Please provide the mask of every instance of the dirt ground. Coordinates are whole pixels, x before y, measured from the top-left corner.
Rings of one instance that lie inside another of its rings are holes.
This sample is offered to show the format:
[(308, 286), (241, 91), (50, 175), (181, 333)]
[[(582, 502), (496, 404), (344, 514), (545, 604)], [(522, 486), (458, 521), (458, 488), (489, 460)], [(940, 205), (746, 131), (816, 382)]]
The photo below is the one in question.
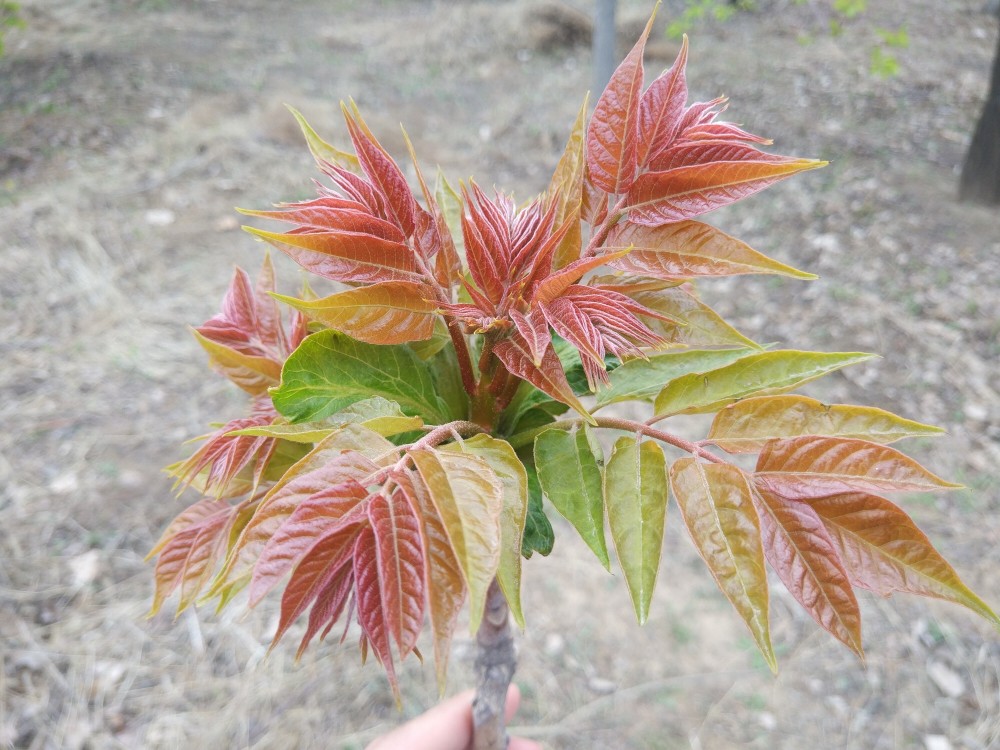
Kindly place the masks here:
[[(592, 75), (587, 43), (538, 22), (533, 2), (174, 0), (23, 0), (26, 28), (10, 32), (0, 73), (0, 748), (356, 748), (435, 701), (433, 669), (410, 661), (401, 675), (407, 707), (400, 717), (377, 666), (359, 667), (355, 646), (322, 645), (294, 666), (292, 642), (264, 658), (275, 606), (146, 618), (153, 571), (142, 559), (168, 520), (182, 508), (161, 472), (210, 421), (242, 415), (243, 397), (205, 369), (205, 357), (186, 329), (214, 313), (235, 263), (256, 269), (263, 250), (239, 229), (233, 205), (256, 207), (310, 196), (314, 168), (283, 102), (297, 107), (330, 139), (344, 140), (336, 103), (353, 96), (388, 149), (403, 157), (397, 122), (403, 121), (425, 166), (531, 195), (544, 188)], [(819, 383), (810, 392), (825, 399), (873, 404), (948, 428), (948, 436), (909, 445), (912, 453), (968, 490), (902, 501), (961, 574), (993, 607), (1000, 606), (1000, 222), (997, 210), (956, 205), (957, 170), (984, 96), (998, 25), (977, 0), (879, 2), (841, 37), (830, 37), (821, 3), (760, 0), (758, 12), (692, 31), (689, 81), (695, 97), (731, 96), (731, 118), (772, 138), (781, 152), (830, 159), (830, 165), (717, 214), (713, 221), (758, 249), (821, 276), (815, 283), (747, 278), (703, 284), (703, 296), (751, 337), (792, 347), (881, 353), (882, 359)], [(526, 698), (515, 730), (555, 748), (979, 749), (1000, 747), (1000, 636), (965, 610), (924, 600), (864, 598), (866, 666), (818, 630), (776, 583), (772, 614), (781, 672), (773, 678), (685, 538), (673, 513), (651, 620), (637, 627), (620, 575), (608, 576), (570, 533), (560, 534), (553, 556), (527, 563), (519, 682)], [(902, 20), (910, 34), (898, 75), (886, 81), (868, 74), (874, 28), (896, 28)], [(457, 641), (450, 681), (455, 691), (469, 684), (471, 643)], [(633, 34), (652, 3), (622, 0), (619, 25)], [(657, 30), (647, 69), (665, 68), (678, 47)], [(299, 285), (297, 270), (280, 265), (287, 291)]]

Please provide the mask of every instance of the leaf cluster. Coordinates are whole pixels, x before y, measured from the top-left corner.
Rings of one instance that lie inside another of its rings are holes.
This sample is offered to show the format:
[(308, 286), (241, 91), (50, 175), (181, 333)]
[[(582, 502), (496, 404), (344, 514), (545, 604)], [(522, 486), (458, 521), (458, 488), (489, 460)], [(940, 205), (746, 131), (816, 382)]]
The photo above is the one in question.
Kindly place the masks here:
[[(764, 152), (768, 141), (720, 119), (726, 101), (687, 103), (687, 40), (673, 66), (644, 89), (643, 49), (653, 20), (613, 76), (588, 122), (583, 105), (546, 193), (520, 206), (506, 193), (488, 194), (472, 181), (455, 188), (439, 173), (432, 189), (413, 157), (416, 191), (351, 103), (342, 107), (353, 152), (331, 146), (295, 112), (325, 181), (315, 199), (244, 213), (293, 225), (287, 232), (248, 228), (331, 288), (324, 297), (307, 287), (299, 298), (277, 294), (273, 268), (267, 258), (257, 282), (238, 269), (218, 314), (194, 331), (214, 367), (249, 394), (251, 415), (225, 423), (170, 472), (203, 496), (174, 519), (150, 554), (156, 557), (154, 612), (176, 591), (181, 609), (203, 598), (226, 604), (243, 590), (252, 606), (280, 587), (281, 608), (275, 643), (303, 618), (299, 653), (342, 621), (358, 620), (362, 655), (373, 651), (398, 695), (394, 663), (414, 652), (425, 620), (429, 620), (438, 677), (443, 689), (451, 638), (467, 600), (471, 630), (478, 629), (488, 588), (496, 580), (520, 626), (522, 559), (551, 552), (555, 538), (546, 507), (563, 515), (609, 571), (614, 550), (640, 624), (647, 618), (659, 570), (669, 497), (709, 570), (773, 668), (767, 565), (818, 624), (861, 656), (861, 626), (855, 587), (886, 595), (900, 591), (952, 600), (999, 624), (1000, 620), (962, 581), (900, 507), (882, 495), (954, 487), (890, 445), (904, 438), (938, 434), (938, 429), (866, 406), (828, 405), (793, 392), (803, 384), (870, 358), (864, 353), (765, 349), (734, 329), (697, 297), (694, 281), (757, 272), (807, 280), (813, 276), (763, 255), (697, 217), (823, 163)], [(696, 412), (716, 415), (704, 440), (690, 441), (669, 430), (669, 419)], [(619, 402), (639, 402), (651, 410), (644, 423), (599, 413)]]

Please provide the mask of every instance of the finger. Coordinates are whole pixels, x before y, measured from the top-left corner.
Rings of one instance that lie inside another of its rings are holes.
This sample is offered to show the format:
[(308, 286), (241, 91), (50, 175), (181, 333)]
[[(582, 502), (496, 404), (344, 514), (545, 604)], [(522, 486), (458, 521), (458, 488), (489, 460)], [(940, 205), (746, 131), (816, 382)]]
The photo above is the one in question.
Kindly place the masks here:
[(542, 745), (534, 741), (518, 737), (511, 737), (508, 747), (508, 750), (543, 750)]
[(443, 702), (369, 745), (368, 750), (464, 750), (470, 745), (472, 738), (472, 723), (471, 706), (474, 692), (470, 690), (459, 694)]
[(506, 695), (505, 710), (505, 721), (509, 722), (516, 712), (519, 706), (521, 698), (520, 690), (516, 684), (511, 684)]

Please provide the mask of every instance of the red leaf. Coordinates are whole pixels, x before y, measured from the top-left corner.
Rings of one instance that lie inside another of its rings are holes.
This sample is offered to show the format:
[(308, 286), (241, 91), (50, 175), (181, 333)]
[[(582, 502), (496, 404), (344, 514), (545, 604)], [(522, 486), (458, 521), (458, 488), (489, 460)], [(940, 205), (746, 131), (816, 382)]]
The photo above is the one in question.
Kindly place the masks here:
[(759, 517), (765, 556), (788, 590), (817, 623), (863, 658), (859, 607), (836, 546), (815, 510), (806, 503), (787, 500), (766, 491), (752, 493)]
[(747, 197), (794, 173), (824, 166), (825, 162), (803, 159), (791, 161), (775, 162), (766, 160), (750, 161), (718, 162), (682, 167), (661, 172), (652, 172), (641, 175), (628, 191), (628, 217), (633, 223), (654, 226), (691, 218)]
[(344, 282), (370, 283), (384, 281), (421, 281), (421, 275), (417, 272), (413, 251), (403, 243), (388, 240), (370, 234), (341, 231), (301, 232), (277, 233), (246, 227), (248, 232), (269, 242), (290, 257), (305, 269), (322, 277)]
[[(181, 600), (178, 606), (178, 612), (187, 607), (210, 577), (214, 564), (223, 553), (229, 525), (235, 517), (235, 510), (240, 507), (216, 502), (217, 511), (198, 520), (172, 536), (160, 550), (154, 574), (156, 588), (150, 614), (155, 614), (161, 607), (166, 598), (180, 587), (182, 592)], [(200, 506), (196, 512), (186, 511), (188, 518), (199, 514), (204, 511)]]
[(770, 441), (766, 443), (758, 458), (755, 479), (757, 484), (783, 496), (794, 498), (812, 498), (853, 491), (931, 491), (961, 487), (940, 478), (928, 471), (917, 462), (891, 447), (859, 439), (832, 437), (804, 436)]
[(678, 142), (662, 152), (651, 162), (650, 169), (656, 172), (662, 172), (682, 167), (721, 162), (736, 162), (755, 161), (773, 163), (788, 163), (798, 161), (793, 157), (768, 153), (748, 144), (718, 139), (707, 139)]
[[(212, 592), (216, 593), (250, 575), (255, 564), (270, 539), (301, 503), (318, 493), (349, 480), (363, 482), (377, 467), (368, 459), (355, 451), (348, 451), (329, 459), (316, 468), (297, 475), (285, 482), (278, 484), (268, 492), (247, 525), (242, 531)], [(301, 461), (310, 460), (308, 456)]]
[(655, 15), (655, 11), (638, 41), (614, 73), (596, 106), (589, 125), (586, 143), (590, 181), (606, 193), (617, 194), (625, 193), (635, 179), (638, 167), (639, 106), (643, 80), (643, 52)]
[(494, 350), (495, 354), (510, 372), (520, 378), (527, 381), (553, 398), (569, 405), (590, 421), (593, 419), (573, 392), (567, 380), (560, 361), (551, 344), (546, 348), (539, 365), (535, 365), (530, 346), (518, 333), (496, 344)]
[(369, 525), (359, 534), (354, 550), (354, 575), (356, 583), (356, 596), (358, 620), (377, 657), (387, 672), (387, 676), (397, 701), (401, 701), (392, 658), (388, 627), (385, 618), (379, 571), (379, 564), (374, 530)]
[(510, 262), (510, 242), (509, 227), (498, 206), (488, 199), (476, 184), (472, 184), (472, 196), (463, 188), (463, 198), (466, 209), (462, 215), (461, 223), (469, 270), (473, 280), (495, 306), (502, 298)]
[(545, 352), (551, 341), (548, 323), (541, 311), (536, 309), (524, 314), (512, 309), (509, 314), (516, 328), (527, 344), (532, 356), (533, 364), (538, 366), (541, 362)]
[(368, 495), (367, 489), (352, 479), (316, 492), (298, 504), (290, 515), (267, 542), (253, 568), (249, 597), (249, 606), (254, 607), (306, 553), (319, 537), (335, 526), (342, 527), (358, 521), (357, 512), (352, 512)]
[(340, 617), (347, 603), (354, 584), (353, 567), (350, 563), (346, 562), (337, 569), (328, 569), (327, 573), (317, 587), (319, 591), (309, 616), (307, 629), (301, 641), (295, 659), (300, 658), (317, 632), (323, 627), (322, 640)]
[(638, 161), (640, 167), (644, 166), (657, 154), (673, 141), (679, 131), (685, 108), (687, 97), (687, 88), (685, 71), (688, 53), (688, 40), (685, 34), (681, 49), (672, 67), (652, 82), (640, 100), (639, 122)]
[(368, 516), (374, 532), (377, 551), (384, 616), (399, 647), (400, 658), (404, 658), (413, 649), (422, 627), (425, 596), (424, 585), (424, 553), (422, 547), (418, 519), (401, 491), (388, 496), (380, 494), (373, 496), (368, 506)]
[(763, 145), (771, 145), (772, 140), (749, 133), (735, 124), (725, 122), (694, 125), (685, 129), (682, 134), (683, 140), (700, 140), (704, 139), (715, 140), (730, 140), (751, 142)]
[(818, 513), (838, 547), (840, 554), (852, 583), (886, 597), (895, 592), (904, 592), (947, 600), (967, 607), (996, 625), (1000, 625), (1000, 618), (960, 580), (959, 576), (905, 512), (887, 499), (862, 493), (851, 493), (810, 500), (809, 505)]
[(374, 137), (360, 117), (356, 107), (350, 113), (346, 105), (342, 106), (349, 133), (363, 171), (385, 200), (389, 210), (389, 216), (404, 232), (407, 237), (412, 236), (415, 228), (414, 215), (416, 204), (407, 182), (398, 166)]
[(664, 340), (647, 327), (636, 315), (663, 317), (622, 294), (610, 290), (573, 285), (552, 302), (541, 306), (544, 315), (555, 330), (581, 352), (588, 382), (593, 389), (596, 382), (607, 382), (604, 359), (605, 353), (610, 352), (618, 356), (643, 356), (640, 347), (654, 347), (664, 344)]
[(370, 528), (357, 523), (341, 527), (333, 527), (317, 539), (296, 566), (282, 596), (279, 624), (271, 646), (277, 644), (291, 625), (319, 595), (330, 582), (331, 571), (337, 571), (350, 560), (356, 549), (355, 543), (365, 531), (370, 532)]
[(626, 249), (620, 251), (577, 260), (551, 274), (538, 283), (531, 295), (531, 305), (550, 302), (564, 293), (569, 287), (577, 282), (589, 271), (612, 262), (630, 252)]
[(428, 609), (434, 641), (434, 654), (438, 685), (443, 694), (451, 641), (466, 594), (466, 588), (461, 567), (453, 548), (446, 528), (419, 474), (407, 472), (394, 478), (416, 512), (420, 525), (421, 541), (426, 557), (424, 570)]
[(371, 235), (395, 242), (404, 242), (406, 238), (401, 230), (394, 224), (369, 213), (367, 207), (355, 201), (331, 196), (325, 196), (311, 200), (297, 203), (279, 204), (279, 210), (267, 211), (241, 209), (241, 213), (251, 216), (273, 220), (294, 223), (313, 231), (345, 231)]

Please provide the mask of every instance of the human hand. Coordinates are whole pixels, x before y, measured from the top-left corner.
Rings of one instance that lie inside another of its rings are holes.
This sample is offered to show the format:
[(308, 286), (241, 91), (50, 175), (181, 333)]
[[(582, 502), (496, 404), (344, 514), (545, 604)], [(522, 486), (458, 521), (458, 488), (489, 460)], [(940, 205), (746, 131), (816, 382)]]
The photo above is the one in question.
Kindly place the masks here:
[[(468, 750), (472, 746), (473, 730), (472, 703), (475, 691), (470, 690), (454, 696), (387, 734), (378, 738), (368, 745), (367, 750)], [(515, 713), (520, 701), (520, 693), (516, 685), (511, 685), (506, 696), (505, 720), (509, 721)], [(508, 750), (542, 750), (540, 744), (521, 738), (510, 738)]]

